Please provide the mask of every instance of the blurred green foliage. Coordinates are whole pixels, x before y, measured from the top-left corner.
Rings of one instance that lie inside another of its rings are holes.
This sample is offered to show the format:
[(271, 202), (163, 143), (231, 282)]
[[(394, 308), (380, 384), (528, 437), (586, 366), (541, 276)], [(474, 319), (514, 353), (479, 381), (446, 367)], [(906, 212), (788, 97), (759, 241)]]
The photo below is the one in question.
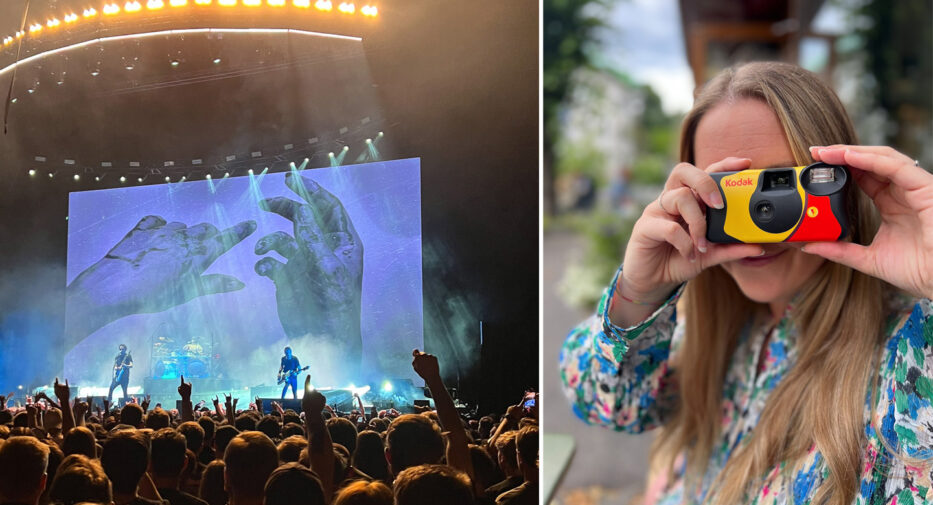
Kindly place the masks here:
[(933, 168), (933, 151), (930, 147), (931, 125), (933, 118), (933, 32), (933, 2), (926, 0), (907, 2), (892, 2), (888, 0), (868, 0), (857, 10), (857, 14), (870, 21), (854, 31), (863, 41), (866, 70), (874, 77), (874, 85), (869, 88), (875, 103), (888, 113), (892, 122), (898, 127), (885, 129), (884, 133), (886, 143), (912, 156), (921, 156), (926, 152), (927, 158), (921, 160), (928, 169)]

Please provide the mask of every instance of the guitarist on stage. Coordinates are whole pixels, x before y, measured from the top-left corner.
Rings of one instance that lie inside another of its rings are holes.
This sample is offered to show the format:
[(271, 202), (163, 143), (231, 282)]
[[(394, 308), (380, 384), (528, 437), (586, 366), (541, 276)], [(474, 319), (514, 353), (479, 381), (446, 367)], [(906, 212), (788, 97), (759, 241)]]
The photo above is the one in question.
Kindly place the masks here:
[(279, 376), (280, 380), (284, 378), (285, 383), (281, 395), (281, 399), (284, 399), (287, 390), (291, 385), (293, 398), (297, 399), (297, 376), (300, 369), (299, 359), (293, 355), (290, 347), (284, 347), (285, 356), (281, 357), (281, 364), (279, 372)]
[(122, 387), (124, 400), (128, 398), (127, 393), (127, 388), (129, 380), (130, 369), (133, 365), (132, 357), (127, 351), (126, 345), (120, 343), (119, 350), (119, 354), (115, 356), (113, 371), (113, 376), (108, 395), (108, 402), (111, 402), (113, 391), (118, 385)]

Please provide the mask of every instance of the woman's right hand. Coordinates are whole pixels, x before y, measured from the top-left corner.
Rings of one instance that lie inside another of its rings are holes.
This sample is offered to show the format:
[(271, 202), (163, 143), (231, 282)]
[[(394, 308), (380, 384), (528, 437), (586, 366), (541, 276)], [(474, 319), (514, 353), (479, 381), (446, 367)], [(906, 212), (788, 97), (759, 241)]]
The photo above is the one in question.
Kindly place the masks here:
[(722, 208), (723, 202), (718, 186), (709, 174), (714, 172), (737, 171), (749, 168), (751, 159), (730, 157), (712, 164), (704, 171), (688, 163), (679, 163), (672, 171), (659, 198), (647, 206), (642, 215), (635, 224), (624, 255), (623, 271), (618, 279), (610, 316), (616, 324), (629, 326), (642, 320), (657, 308), (678, 285), (693, 278), (706, 268), (729, 261), (762, 254), (762, 247), (754, 244), (711, 244), (706, 241), (705, 206)]

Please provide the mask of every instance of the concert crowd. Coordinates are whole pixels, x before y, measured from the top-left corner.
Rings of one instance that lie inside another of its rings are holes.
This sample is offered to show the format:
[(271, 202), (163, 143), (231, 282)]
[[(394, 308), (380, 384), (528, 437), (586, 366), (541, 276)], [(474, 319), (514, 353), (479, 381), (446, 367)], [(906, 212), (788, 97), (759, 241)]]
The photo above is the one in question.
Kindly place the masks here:
[(274, 402), (265, 415), (261, 399), (240, 410), (235, 397), (215, 398), (213, 409), (192, 406), (192, 386), (182, 377), (178, 388), (181, 410), (149, 409), (149, 400), (133, 400), (119, 409), (71, 398), (67, 382), (54, 381), (55, 400), (41, 393), (21, 407), (13, 406), (13, 398), (0, 396), (0, 505), (94, 504), (111, 505), (419, 505), (538, 504), (538, 403), (523, 400), (497, 419), (490, 416), (472, 420), (462, 418), (441, 379), (438, 362), (435, 356), (414, 350), (412, 367), (429, 387), (437, 409), (405, 414), (390, 410), (360, 409), (345, 414), (334, 410), (320, 392), (305, 389), (299, 413)]

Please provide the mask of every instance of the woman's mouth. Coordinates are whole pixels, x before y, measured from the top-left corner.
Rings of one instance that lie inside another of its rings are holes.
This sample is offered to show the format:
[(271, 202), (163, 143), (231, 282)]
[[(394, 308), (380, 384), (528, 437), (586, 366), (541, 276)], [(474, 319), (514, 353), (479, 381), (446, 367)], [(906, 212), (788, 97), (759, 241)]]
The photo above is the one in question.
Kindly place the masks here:
[(769, 264), (788, 251), (788, 248), (775, 251), (767, 252), (765, 255), (742, 258), (739, 262), (742, 266), (759, 267), (764, 266)]

